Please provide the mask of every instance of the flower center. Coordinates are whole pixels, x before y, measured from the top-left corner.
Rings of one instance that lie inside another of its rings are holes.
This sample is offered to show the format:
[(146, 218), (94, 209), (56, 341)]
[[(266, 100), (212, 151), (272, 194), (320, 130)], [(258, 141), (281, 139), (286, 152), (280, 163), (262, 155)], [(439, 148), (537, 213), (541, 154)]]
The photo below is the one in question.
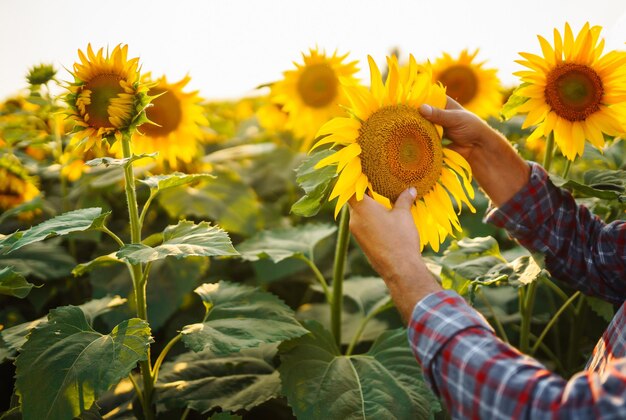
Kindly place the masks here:
[(91, 92), (90, 97), (90, 103), (85, 105), (85, 111), (89, 118), (89, 123), (92, 127), (101, 128), (114, 128), (114, 125), (110, 122), (108, 109), (111, 99), (116, 98), (118, 94), (123, 93), (123, 89), (118, 82), (122, 79), (118, 75), (112, 74), (99, 74), (92, 78), (89, 82), (84, 85), (83, 90), (88, 90)]
[(307, 65), (298, 79), (297, 89), (304, 103), (310, 107), (319, 108), (326, 106), (333, 102), (337, 94), (338, 88), (338, 79), (333, 69), (327, 64), (321, 63), (319, 64)]
[(154, 137), (158, 137), (165, 136), (177, 129), (182, 119), (181, 103), (177, 96), (163, 88), (156, 88), (150, 89), (149, 95), (154, 95), (163, 94), (152, 101), (152, 106), (146, 109), (146, 114), (149, 119), (159, 125), (147, 124), (142, 125), (141, 129), (147, 136)]
[(570, 121), (581, 121), (586, 119), (590, 115), (599, 110), (604, 92), (603, 84), (599, 75), (591, 68), (585, 65), (570, 63), (563, 63), (554, 68), (547, 76), (546, 88), (544, 92), (546, 101), (548, 104), (557, 115)]
[(405, 105), (392, 105), (377, 110), (362, 124), (357, 141), (361, 147), (361, 159), (362, 169), (372, 184), (375, 191), (395, 202), (401, 192), (410, 186), (415, 187), (420, 197), (428, 193), (440, 177), (443, 162), (441, 140), (434, 125), (422, 117), (416, 109)]
[(455, 65), (449, 67), (441, 73), (438, 79), (446, 88), (447, 95), (454, 99), (462, 105), (466, 105), (468, 103), (476, 96), (478, 89), (478, 81), (474, 72), (469, 67), (462, 65)]

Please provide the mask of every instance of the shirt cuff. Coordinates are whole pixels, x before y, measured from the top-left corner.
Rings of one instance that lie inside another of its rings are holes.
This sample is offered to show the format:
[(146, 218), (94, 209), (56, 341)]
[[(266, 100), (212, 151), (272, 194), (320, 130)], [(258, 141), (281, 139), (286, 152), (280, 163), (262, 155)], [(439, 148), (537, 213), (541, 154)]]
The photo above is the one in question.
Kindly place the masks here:
[(508, 201), (498, 208), (490, 207), (484, 217), (484, 221), (507, 230), (511, 236), (523, 242), (527, 239), (531, 239), (536, 233), (537, 227), (543, 225), (545, 221), (549, 219), (561, 205), (563, 199), (558, 188), (550, 181), (548, 174), (540, 165), (534, 162), (528, 162), (531, 170), (529, 182)]
[(430, 370), (434, 358), (438, 356), (444, 346), (456, 335), (462, 331), (472, 328), (479, 328), (494, 332), (491, 327), (481, 314), (469, 306), (465, 300), (455, 292), (450, 290), (445, 290), (428, 295), (416, 304), (407, 330), (410, 344), (415, 356), (422, 366), (427, 377), (432, 378)]

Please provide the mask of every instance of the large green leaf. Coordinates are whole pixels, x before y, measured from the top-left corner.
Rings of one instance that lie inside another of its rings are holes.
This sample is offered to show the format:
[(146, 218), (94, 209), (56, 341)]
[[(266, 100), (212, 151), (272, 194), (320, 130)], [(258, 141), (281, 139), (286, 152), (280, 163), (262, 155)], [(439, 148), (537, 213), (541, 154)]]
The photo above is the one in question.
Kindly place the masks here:
[(0, 268), (0, 294), (22, 298), (26, 297), (34, 285), (26, 280), (25, 277), (15, 271), (13, 267)]
[(89, 409), (98, 397), (130, 372), (140, 360), (146, 360), (148, 348), (152, 341), (148, 324), (137, 318), (127, 320), (116, 326), (110, 334), (104, 335), (92, 329), (80, 307), (67, 306), (51, 310), (47, 323), (39, 324), (31, 333), (16, 360), (16, 386), (22, 396), (22, 411), (25, 418), (50, 419), (72, 418)]
[(138, 181), (148, 186), (152, 190), (157, 191), (189, 184), (204, 180), (217, 178), (213, 175), (209, 174), (188, 174), (177, 172), (164, 175), (157, 175)]
[(202, 222), (197, 225), (190, 221), (182, 221), (174, 226), (169, 226), (164, 230), (163, 243), (155, 247), (151, 247), (143, 244), (132, 244), (123, 246), (117, 253), (117, 257), (132, 264), (146, 263), (171, 256), (179, 259), (194, 256), (228, 256), (239, 255), (233, 247), (228, 234), (219, 227), (213, 226), (206, 222)]
[(32, 276), (42, 280), (54, 279), (68, 276), (76, 263), (73, 257), (67, 253), (67, 249), (57, 244), (55, 240), (33, 243), (8, 254), (0, 254), (0, 265), (13, 266), (17, 272), (25, 276)]
[[(0, 331), (0, 340), (4, 345), (2, 346), (5, 351), (0, 354), (0, 363), (6, 358), (13, 357), (20, 348), (24, 345), (31, 330), (39, 325), (47, 322), (47, 317), (44, 316), (35, 320), (13, 326)], [(100, 299), (95, 299), (77, 307), (82, 310), (90, 325), (95, 318), (125, 303), (127, 299), (123, 299), (119, 296), (107, 296)]]
[(235, 411), (243, 409), (248, 410), (280, 394), (280, 376), (275, 368), (273, 360), (276, 354), (276, 345), (266, 345), (258, 348), (243, 350), (239, 353), (217, 357), (209, 351), (185, 353), (170, 363), (166, 363), (162, 366), (157, 385), (158, 399), (168, 407), (189, 407), (201, 413), (219, 407), (223, 410)]
[(260, 232), (260, 233), (238, 245), (238, 250), (242, 258), (250, 261), (254, 261), (264, 258), (268, 258), (277, 263), (287, 258), (303, 256), (313, 261), (315, 247), (319, 242), (335, 233), (336, 229), (336, 225), (311, 223), (309, 224)]
[(178, 188), (170, 188), (159, 193), (159, 203), (171, 217), (179, 218), (189, 216), (193, 216), (204, 219), (214, 220), (227, 231), (251, 236), (262, 224), (260, 216), (260, 204), (253, 189), (243, 182), (238, 174), (232, 171), (216, 170), (217, 179), (207, 179), (203, 181), (196, 187)]
[(295, 319), (292, 310), (273, 294), (243, 285), (221, 281), (216, 284), (203, 284), (195, 290), (205, 304), (207, 311), (203, 322), (185, 326), (182, 331), (184, 344), (194, 351), (201, 351), (207, 348), (217, 355), (221, 355), (238, 352), (246, 348), (256, 347), (262, 344), (278, 342), (300, 336), (307, 332)]
[(0, 240), (0, 249), (8, 245), (7, 249), (3, 250), (3, 253), (9, 253), (29, 244), (41, 241), (52, 236), (62, 236), (70, 233), (96, 229), (103, 226), (105, 219), (111, 212), (102, 213), (102, 208), (86, 208), (65, 213), (41, 223), (27, 230), (17, 232)]
[(327, 201), (331, 191), (331, 186), (333, 179), (337, 176), (336, 171), (336, 166), (332, 165), (319, 169), (314, 168), (317, 163), (322, 159), (335, 152), (332, 150), (323, 150), (312, 154), (308, 157), (302, 163), (296, 170), (296, 180), (301, 187), (305, 190), (305, 195), (292, 205), (291, 211), (295, 214), (306, 217), (315, 216)]
[(425, 385), (420, 368), (410, 350), (404, 329), (389, 331), (382, 334), (367, 353), (350, 356), (341, 355), (331, 334), (314, 321), (310, 321), (305, 324), (312, 333), (281, 345), (281, 364), (279, 368), (284, 391), (297, 419), (349, 419), (432, 418), (434, 412), (439, 410), (437, 400)]

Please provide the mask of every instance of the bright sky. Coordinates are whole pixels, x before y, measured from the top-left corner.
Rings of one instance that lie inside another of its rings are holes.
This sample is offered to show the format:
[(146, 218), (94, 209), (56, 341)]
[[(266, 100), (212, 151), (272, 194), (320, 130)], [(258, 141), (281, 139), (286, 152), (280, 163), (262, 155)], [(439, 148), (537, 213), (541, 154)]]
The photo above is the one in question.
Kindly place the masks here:
[[(497, 0), (377, 0), (177, 0), (114, 0), (100, 1), (76, 0), (0, 0), (0, 100), (26, 87), (25, 75), (28, 68), (39, 63), (54, 63), (62, 80), (71, 79), (67, 71), (78, 58), (76, 49), (85, 49), (89, 41), (96, 48), (125, 43), (129, 45), (129, 57), (139, 56), (144, 71), (151, 71), (154, 76), (167, 75), (169, 80), (177, 80), (189, 73), (192, 79), (189, 87), (208, 99), (235, 98), (253, 94), (256, 86), (280, 79), (283, 71), (293, 68), (293, 61), (301, 61), (300, 53), (316, 45), (328, 51), (350, 52), (350, 58), (361, 62), (361, 68), (366, 67), (366, 58), (369, 53), (379, 63), (396, 46), (403, 58), (412, 52), (417, 59), (436, 58), (443, 50), (455, 54), (465, 48), (480, 48), (479, 58), (487, 61), (487, 67), (497, 68), (501, 79), (507, 86), (517, 83), (511, 73), (521, 68), (515, 62), (520, 51), (539, 53), (538, 33), (552, 41), (552, 29), (557, 26), (562, 32), (565, 21), (569, 21), (576, 33), (585, 21), (602, 26), (608, 48), (626, 49), (626, 2), (622, 0), (521, 0), (517, 1)], [(368, 78), (368, 71), (362, 71), (359, 77)]]

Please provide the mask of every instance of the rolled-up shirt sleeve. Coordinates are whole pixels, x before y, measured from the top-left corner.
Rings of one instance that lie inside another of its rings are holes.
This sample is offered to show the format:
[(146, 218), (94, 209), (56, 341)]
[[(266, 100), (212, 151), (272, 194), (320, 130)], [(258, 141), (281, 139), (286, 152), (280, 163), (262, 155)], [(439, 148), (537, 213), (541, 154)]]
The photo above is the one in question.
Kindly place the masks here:
[(486, 221), (507, 230), (509, 234), (532, 252), (541, 253), (545, 258), (546, 267), (553, 276), (586, 294), (596, 296), (613, 303), (621, 303), (626, 299), (626, 224), (623, 220), (607, 224), (589, 211), (586, 207), (578, 205), (568, 191), (557, 187), (551, 182), (546, 172), (540, 165), (530, 162), (531, 174), (529, 182), (510, 200), (500, 207), (490, 209), (485, 217)]
[(485, 319), (453, 291), (444, 291), (428, 295), (416, 305), (408, 329), (409, 342), (418, 362), (422, 365), (425, 379), (436, 394), (445, 401), (453, 419), (496, 419), (525, 418), (529, 419), (562, 418), (579, 419), (626, 418), (626, 359), (613, 359), (603, 373), (583, 372), (566, 381), (561, 377), (552, 373), (536, 360), (520, 353), (514, 348), (497, 338)]

